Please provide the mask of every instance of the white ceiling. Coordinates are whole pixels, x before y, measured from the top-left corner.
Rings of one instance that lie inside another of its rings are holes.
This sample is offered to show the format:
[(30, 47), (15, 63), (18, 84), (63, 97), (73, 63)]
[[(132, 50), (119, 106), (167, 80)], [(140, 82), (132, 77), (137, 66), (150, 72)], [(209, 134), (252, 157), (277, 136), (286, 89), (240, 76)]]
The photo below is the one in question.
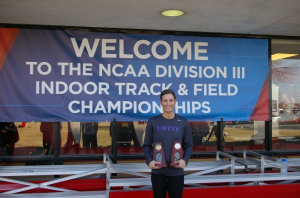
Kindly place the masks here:
[[(300, 0), (193, 0), (0, 0), (0, 25), (4, 26), (7, 24), (34, 25), (69, 26), (95, 28), (109, 28), (151, 30), (178, 31), (220, 33), (260, 35), (285, 36), (295, 36), (300, 38)], [(300, 59), (300, 40), (296, 42), (287, 43), (286, 41), (272, 40), (272, 54), (277, 53), (295, 53), (299, 55), (293, 58)], [(165, 17), (161, 15), (161, 12), (168, 9), (179, 9), (185, 12), (185, 15), (178, 17)]]
[[(45, 25), (86, 27), (107, 28), (136, 29), (184, 31), (249, 34), (262, 35), (300, 36), (300, 0), (196, 0), (0, 0), (0, 24), (7, 24)], [(179, 9), (184, 11), (185, 15), (178, 17), (163, 17), (160, 12), (167, 9)]]

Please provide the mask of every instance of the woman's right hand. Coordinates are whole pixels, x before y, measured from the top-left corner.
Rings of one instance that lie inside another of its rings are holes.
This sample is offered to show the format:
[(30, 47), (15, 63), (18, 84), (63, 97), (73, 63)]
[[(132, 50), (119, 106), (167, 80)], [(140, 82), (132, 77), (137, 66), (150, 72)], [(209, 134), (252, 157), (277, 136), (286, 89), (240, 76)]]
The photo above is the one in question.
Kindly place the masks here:
[(154, 161), (156, 160), (152, 160), (149, 164), (149, 166), (148, 164), (149, 169), (159, 169), (162, 168), (155, 165), (157, 164), (162, 164), (159, 162)]

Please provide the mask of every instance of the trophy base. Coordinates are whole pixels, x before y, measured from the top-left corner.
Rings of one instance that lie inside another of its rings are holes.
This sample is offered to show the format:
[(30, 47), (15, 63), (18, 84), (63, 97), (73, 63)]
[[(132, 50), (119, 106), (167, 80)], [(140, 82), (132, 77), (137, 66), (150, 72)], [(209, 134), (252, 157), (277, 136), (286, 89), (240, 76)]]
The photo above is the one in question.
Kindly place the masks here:
[(176, 166), (180, 164), (178, 163), (172, 162), (174, 163), (170, 163), (170, 166)]
[(154, 166), (161, 167), (167, 167), (167, 164), (157, 164)]

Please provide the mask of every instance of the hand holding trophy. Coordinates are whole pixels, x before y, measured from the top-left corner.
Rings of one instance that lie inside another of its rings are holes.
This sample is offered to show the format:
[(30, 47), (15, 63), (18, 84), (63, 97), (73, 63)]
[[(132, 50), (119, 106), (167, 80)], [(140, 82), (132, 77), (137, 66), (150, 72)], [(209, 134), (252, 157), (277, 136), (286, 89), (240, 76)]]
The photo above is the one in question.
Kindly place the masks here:
[(170, 166), (177, 166), (178, 164), (179, 163), (174, 163), (177, 161), (183, 158), (183, 150), (181, 144), (181, 142), (174, 142), (173, 145), (172, 150), (171, 161)]
[(162, 163), (160, 164), (156, 164), (156, 166), (161, 167), (167, 167), (164, 151), (162, 144), (162, 142), (157, 142), (156, 144), (155, 142), (154, 149), (154, 153), (153, 157), (155, 161)]

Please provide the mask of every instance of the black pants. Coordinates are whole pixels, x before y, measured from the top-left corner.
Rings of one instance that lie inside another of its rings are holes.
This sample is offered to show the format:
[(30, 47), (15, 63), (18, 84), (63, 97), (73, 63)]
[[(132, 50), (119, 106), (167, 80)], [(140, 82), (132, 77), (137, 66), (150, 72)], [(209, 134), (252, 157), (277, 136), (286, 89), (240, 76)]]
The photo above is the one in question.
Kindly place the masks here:
[(83, 138), (83, 147), (88, 147), (86, 148), (91, 147), (97, 147), (97, 138), (96, 134), (86, 135), (84, 133)]
[(180, 198), (182, 197), (184, 182), (184, 175), (178, 176), (169, 176), (158, 174), (151, 174), (151, 179), (153, 190), (154, 198), (166, 198), (166, 195), (168, 191), (169, 198)]

